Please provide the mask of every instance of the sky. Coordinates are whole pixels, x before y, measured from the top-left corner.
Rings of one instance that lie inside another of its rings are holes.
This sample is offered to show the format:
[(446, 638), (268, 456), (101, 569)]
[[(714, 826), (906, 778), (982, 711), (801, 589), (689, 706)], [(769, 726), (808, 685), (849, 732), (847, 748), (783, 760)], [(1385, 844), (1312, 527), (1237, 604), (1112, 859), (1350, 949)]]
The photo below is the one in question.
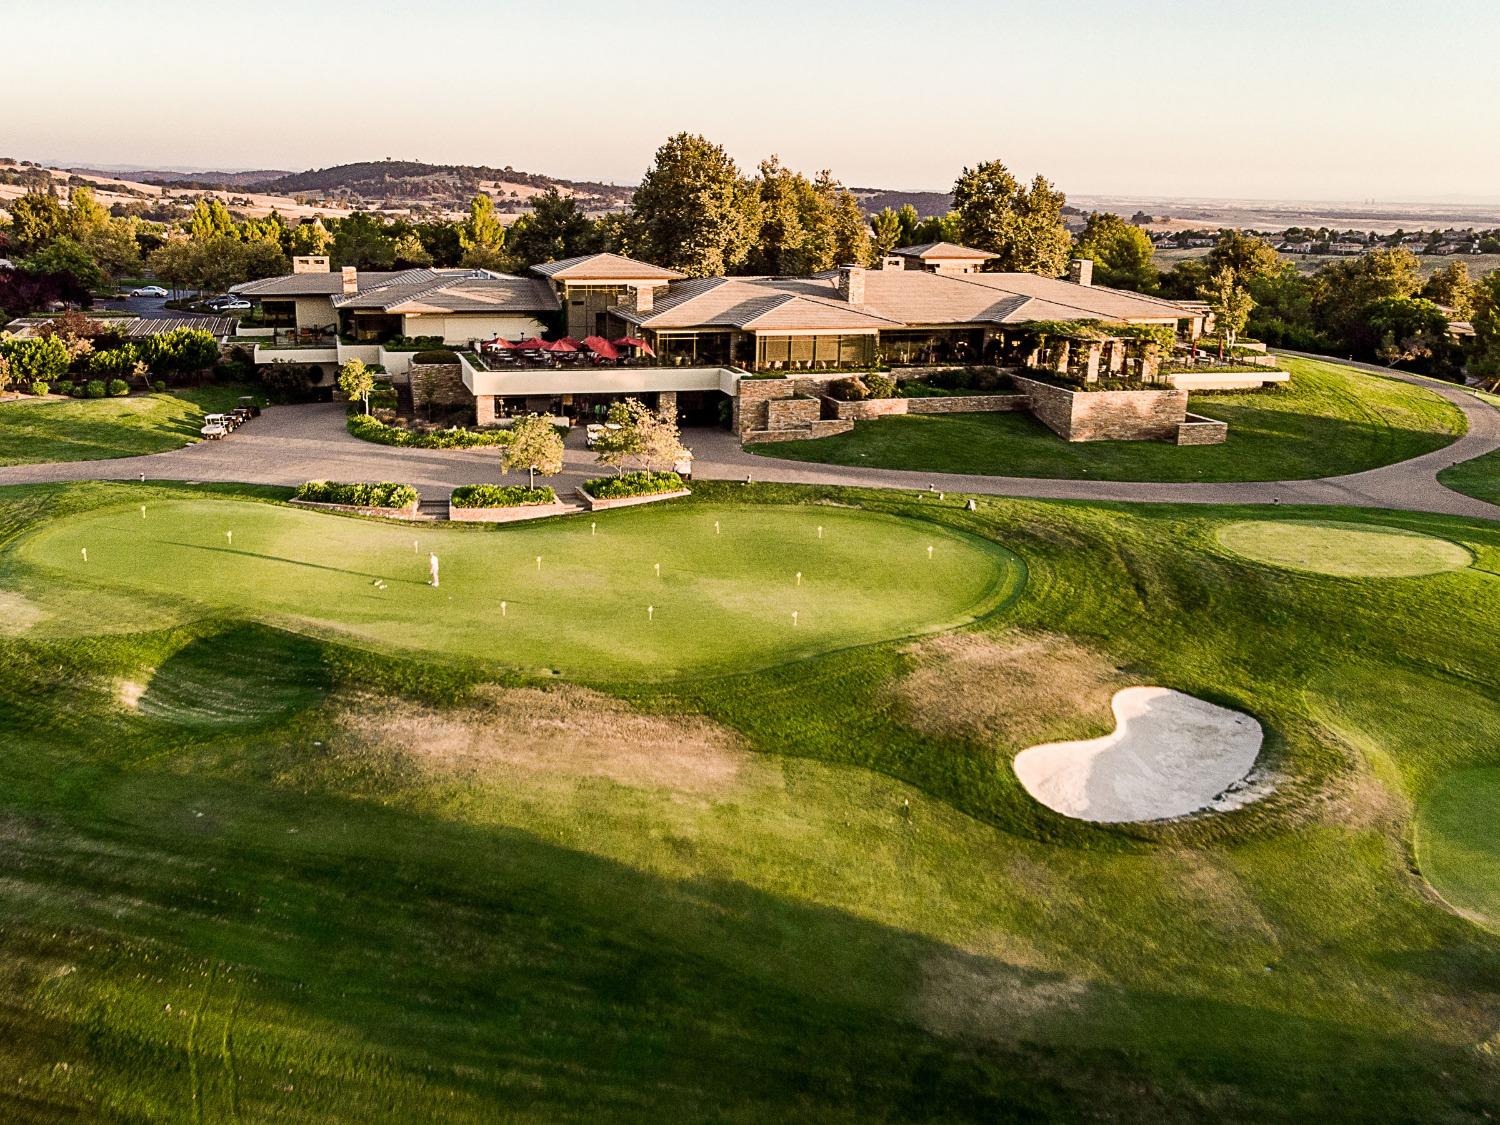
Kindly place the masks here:
[(809, 173), (827, 167), (848, 186), (946, 190), (963, 166), (998, 158), (1019, 175), (1043, 174), (1068, 193), (1282, 200), (1500, 200), (1500, 108), (1478, 60), (1500, 31), (1497, 0), (905, 0), (522, 0), (260, 0), (248, 4), (133, 0), (5, 0), (0, 103), (0, 156), (80, 165), (295, 170), (384, 157), (503, 166), (577, 179), (635, 183), (666, 136), (687, 129), (719, 142), (749, 171), (768, 154)]

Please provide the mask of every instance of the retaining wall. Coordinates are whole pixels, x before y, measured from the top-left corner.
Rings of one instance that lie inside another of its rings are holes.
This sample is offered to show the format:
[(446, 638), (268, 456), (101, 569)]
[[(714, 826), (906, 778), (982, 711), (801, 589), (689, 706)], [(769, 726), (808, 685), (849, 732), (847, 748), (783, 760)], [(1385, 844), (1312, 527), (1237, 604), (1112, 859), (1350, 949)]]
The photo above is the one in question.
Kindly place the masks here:
[(1029, 396), (1031, 413), (1066, 441), (1129, 440), (1160, 440), (1177, 442), (1179, 426), (1187, 419), (1187, 391), (1177, 389), (1110, 391), (1077, 391), (1016, 375), (1013, 382)]

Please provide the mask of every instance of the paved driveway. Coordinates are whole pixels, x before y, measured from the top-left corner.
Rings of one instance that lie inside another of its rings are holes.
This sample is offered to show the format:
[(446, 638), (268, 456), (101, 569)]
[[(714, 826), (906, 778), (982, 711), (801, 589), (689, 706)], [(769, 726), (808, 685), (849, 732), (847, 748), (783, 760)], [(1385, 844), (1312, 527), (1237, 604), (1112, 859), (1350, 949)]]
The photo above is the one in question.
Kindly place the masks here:
[[(1460, 388), (1395, 376), (1430, 387), (1459, 407), (1469, 420), (1468, 434), (1444, 449), (1402, 463), (1360, 473), (1311, 481), (1173, 484), (1061, 480), (913, 472), (783, 461), (746, 453), (728, 432), (692, 429), (683, 436), (695, 453), (695, 475), (701, 479), (743, 480), (943, 491), (1030, 498), (1136, 502), (1341, 505), (1421, 511), (1493, 520), (1500, 519), (1500, 507), (1453, 492), (1435, 481), (1438, 470), (1500, 448), (1500, 412)], [(361, 441), (346, 433), (342, 403), (273, 407), (227, 438), (164, 453), (120, 459), (0, 468), (0, 484), (96, 479), (150, 479), (294, 485), (313, 479), (399, 481), (414, 484), (427, 500), (442, 500), (453, 486), (499, 480), (498, 450), (404, 450)], [(555, 483), (565, 490), (600, 472), (576, 431), (569, 439), (564, 472)]]

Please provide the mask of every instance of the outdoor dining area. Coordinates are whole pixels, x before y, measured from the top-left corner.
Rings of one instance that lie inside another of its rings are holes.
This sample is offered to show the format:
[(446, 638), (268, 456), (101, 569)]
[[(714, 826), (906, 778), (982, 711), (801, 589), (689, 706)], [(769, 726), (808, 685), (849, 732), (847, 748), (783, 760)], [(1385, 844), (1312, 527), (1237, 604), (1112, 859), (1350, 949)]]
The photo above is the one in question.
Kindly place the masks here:
[(656, 353), (647, 341), (638, 337), (625, 336), (612, 340), (599, 336), (588, 336), (581, 340), (566, 336), (553, 341), (535, 336), (514, 341), (497, 337), (487, 341), (475, 341), (474, 351), (490, 370), (564, 367), (573, 366), (617, 367), (650, 365), (655, 361)]

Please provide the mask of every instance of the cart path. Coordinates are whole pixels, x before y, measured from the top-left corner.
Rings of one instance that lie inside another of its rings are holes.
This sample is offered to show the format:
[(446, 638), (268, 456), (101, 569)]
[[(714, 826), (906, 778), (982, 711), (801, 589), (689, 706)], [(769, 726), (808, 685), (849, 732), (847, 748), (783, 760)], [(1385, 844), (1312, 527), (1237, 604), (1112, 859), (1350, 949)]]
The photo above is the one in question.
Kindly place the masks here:
[[(1449, 490), (1436, 481), (1438, 471), (1500, 448), (1500, 411), (1462, 388), (1365, 365), (1349, 364), (1392, 378), (1427, 387), (1456, 405), (1468, 419), (1468, 433), (1448, 447), (1410, 460), (1358, 473), (1315, 480), (1229, 483), (1165, 483), (1076, 480), (934, 473), (794, 462), (747, 453), (727, 431), (707, 429), (686, 431), (685, 442), (695, 452), (694, 473), (697, 478), (952, 492), (1024, 498), (1147, 503), (1335, 505), (1417, 511), (1500, 521), (1500, 507)], [(426, 450), (383, 446), (354, 438), (345, 431), (343, 403), (272, 407), (228, 437), (157, 454), (115, 459), (0, 467), (0, 485), (85, 480), (166, 480), (294, 486), (308, 480), (394, 480), (414, 484), (427, 500), (442, 500), (453, 486), (501, 480), (497, 450)], [(565, 491), (600, 472), (577, 430), (569, 438), (564, 471), (555, 482)]]

